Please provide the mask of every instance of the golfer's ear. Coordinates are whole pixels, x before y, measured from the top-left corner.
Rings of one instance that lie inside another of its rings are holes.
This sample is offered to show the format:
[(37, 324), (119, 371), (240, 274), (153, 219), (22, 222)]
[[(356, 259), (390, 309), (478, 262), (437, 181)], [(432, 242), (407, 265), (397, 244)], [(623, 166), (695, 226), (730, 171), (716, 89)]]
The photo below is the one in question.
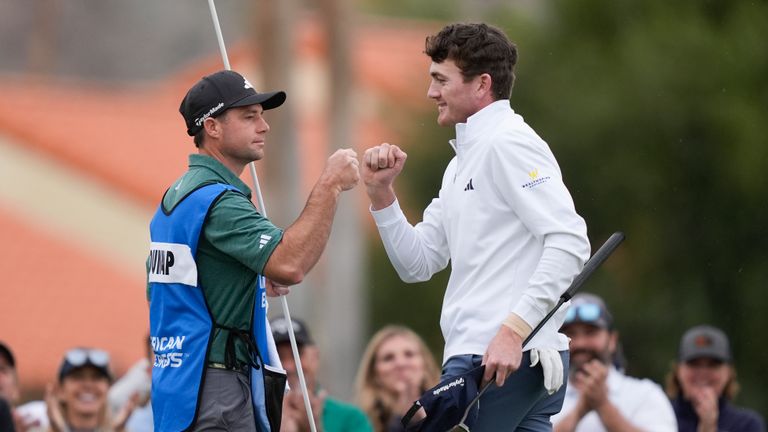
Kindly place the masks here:
[(481, 96), (492, 91), (492, 79), (489, 73), (482, 73), (478, 78), (478, 86), (477, 88), (478, 92)]

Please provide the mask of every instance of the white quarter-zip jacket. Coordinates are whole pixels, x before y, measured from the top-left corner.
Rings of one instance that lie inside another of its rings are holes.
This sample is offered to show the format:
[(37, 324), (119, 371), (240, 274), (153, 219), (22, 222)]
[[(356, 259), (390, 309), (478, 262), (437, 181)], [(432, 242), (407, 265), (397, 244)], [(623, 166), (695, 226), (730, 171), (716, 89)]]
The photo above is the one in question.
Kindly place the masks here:
[[(508, 100), (499, 100), (487, 106), (456, 127), (456, 139), (450, 142), (456, 154), (446, 169), (439, 194), (425, 210), (422, 221), (413, 227), (406, 219), (397, 201), (386, 208), (372, 212), (388, 255), (399, 276), (406, 282), (424, 282), (451, 262), (452, 270), (444, 298), (440, 323), (445, 342), (444, 361), (454, 355), (471, 354), (483, 355), (505, 318), (514, 312), (533, 328), (554, 306), (589, 257), (590, 251), (585, 222), (575, 211), (573, 201), (563, 182), (559, 167), (547, 144), (511, 108)], [(568, 349), (568, 339), (558, 332), (567, 308), (563, 307), (539, 332), (525, 349), (542, 348)]]

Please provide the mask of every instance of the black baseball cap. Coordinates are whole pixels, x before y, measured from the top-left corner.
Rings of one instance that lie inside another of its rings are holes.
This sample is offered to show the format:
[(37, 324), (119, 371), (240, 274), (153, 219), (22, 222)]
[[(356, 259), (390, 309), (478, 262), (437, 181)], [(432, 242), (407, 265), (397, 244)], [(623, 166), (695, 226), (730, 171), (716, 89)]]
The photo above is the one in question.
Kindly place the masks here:
[(59, 371), (59, 382), (61, 382), (69, 375), (75, 371), (84, 367), (92, 367), (105, 377), (112, 383), (113, 377), (110, 368), (110, 357), (107, 352), (99, 349), (87, 348), (73, 348), (66, 352), (62, 360)]
[(179, 110), (185, 120), (188, 135), (193, 136), (201, 130), (204, 120), (210, 117), (216, 117), (222, 114), (229, 108), (261, 104), (264, 110), (276, 108), (283, 104), (286, 99), (286, 93), (282, 91), (259, 93), (255, 90), (248, 80), (238, 73), (230, 70), (222, 70), (204, 77), (193, 86), (187, 93), (181, 103)]
[[(276, 345), (290, 341), (288, 320), (284, 317), (280, 317), (271, 321), (270, 325), (273, 335), (274, 340)], [(307, 326), (304, 322), (298, 319), (292, 318), (291, 321), (297, 345), (313, 345), (314, 343)]]
[(10, 349), (4, 342), (0, 341), (0, 354), (12, 368), (15, 368), (15, 358), (11, 350)]
[(566, 326), (573, 323), (582, 323), (609, 330), (613, 328), (613, 319), (611, 314), (606, 306), (604, 301), (598, 296), (590, 293), (580, 293), (572, 297), (569, 308), (566, 313), (562, 327)]
[(715, 327), (707, 325), (698, 325), (686, 331), (681, 339), (678, 355), (679, 361), (685, 362), (699, 358), (711, 358), (723, 362), (731, 362), (732, 358), (729, 341), (727, 337), (723, 331)]

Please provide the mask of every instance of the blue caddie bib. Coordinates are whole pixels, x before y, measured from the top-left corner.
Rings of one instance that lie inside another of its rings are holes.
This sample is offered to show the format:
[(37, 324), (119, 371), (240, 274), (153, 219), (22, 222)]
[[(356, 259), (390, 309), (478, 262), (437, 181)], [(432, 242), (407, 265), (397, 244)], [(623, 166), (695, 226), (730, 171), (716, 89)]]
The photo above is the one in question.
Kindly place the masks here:
[[(216, 326), (199, 283), (195, 258), (200, 235), (209, 210), (219, 197), (228, 190), (238, 191), (234, 186), (223, 184), (207, 184), (185, 196), (172, 210), (166, 212), (161, 203), (150, 224), (151, 239), (148, 280), (150, 287), (150, 336), (155, 358), (152, 374), (152, 390), (151, 399), (156, 431), (182, 431), (191, 427), (196, 419), (202, 383), (213, 333)], [(257, 432), (268, 432), (272, 430), (266, 406), (275, 404), (265, 388), (265, 376), (268, 387), (272, 381), (268, 367), (265, 375), (264, 361), (261, 353), (267, 353), (266, 319), (266, 295), (262, 277), (258, 277), (251, 329), (244, 331), (253, 343), (254, 352), (250, 372), (252, 396)]]

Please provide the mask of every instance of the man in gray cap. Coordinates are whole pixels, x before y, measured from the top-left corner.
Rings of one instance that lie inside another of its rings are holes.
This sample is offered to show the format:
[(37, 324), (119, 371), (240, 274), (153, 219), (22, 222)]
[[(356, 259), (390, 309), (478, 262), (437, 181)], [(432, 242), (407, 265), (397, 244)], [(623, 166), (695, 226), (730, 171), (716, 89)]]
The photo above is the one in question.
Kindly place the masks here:
[(682, 337), (678, 352), (678, 361), (667, 380), (667, 392), (671, 398), (681, 432), (753, 431), (764, 432), (766, 428), (764, 420), (758, 413), (749, 409), (733, 406), (732, 401), (738, 391), (739, 386), (736, 380), (736, 374), (728, 338), (722, 330), (708, 325), (700, 325), (689, 329)]
[(551, 418), (555, 432), (645, 431), (650, 432), (677, 432), (677, 426), (671, 405), (660, 387), (651, 380), (628, 377), (616, 367), (616, 357), (619, 350), (619, 334), (614, 328), (613, 318), (601, 297), (586, 293), (574, 295), (560, 331), (570, 338), (570, 354), (569, 379), (562, 411)]

